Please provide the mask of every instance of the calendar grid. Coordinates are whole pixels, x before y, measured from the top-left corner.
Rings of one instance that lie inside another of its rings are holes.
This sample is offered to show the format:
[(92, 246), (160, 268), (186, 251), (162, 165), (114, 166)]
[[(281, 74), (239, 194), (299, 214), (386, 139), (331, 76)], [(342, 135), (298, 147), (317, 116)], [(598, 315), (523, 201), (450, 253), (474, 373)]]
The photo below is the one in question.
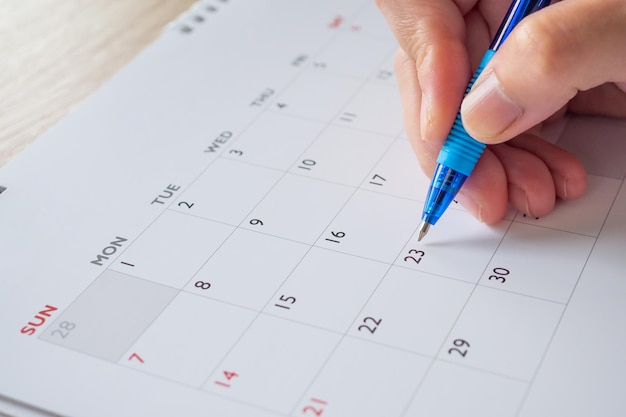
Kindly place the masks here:
[[(474, 292), (478, 286), (478, 281), (472, 289), (470, 293), (451, 327), (450, 328), (447, 335), (444, 340), (441, 344), (438, 350), (439, 352), (443, 349), (453, 330), (456, 324), (463, 313)], [(413, 400), (415, 396), (420, 389), (424, 382), (427, 378), (434, 364), (440, 359), (436, 356), (432, 357), (429, 365), (426, 371), (422, 377), (420, 381), (411, 398)], [(408, 402), (404, 408), (401, 416), (406, 416), (409, 409), (410, 402)], [(502, 242), (502, 239), (497, 246), (499, 247)], [(510, 223), (506, 230), (510, 229)], [(485, 270), (489, 267), (485, 266)], [(497, 252), (497, 247), (494, 253)], [(507, 375), (507, 377), (511, 377)], [(483, 369), (480, 370), (484, 371)]]
[[(127, 328), (126, 342), (97, 349), (86, 335), (80, 346), (56, 342), (49, 331), (39, 338), (117, 365), (275, 415), (295, 417), (308, 409), (340, 414), (342, 408), (354, 405), (347, 399), (341, 405), (330, 387), (340, 377), (374, 392), (386, 383), (358, 380), (360, 370), (344, 359), (356, 356), (397, 367), (401, 356), (408, 363), (403, 375), (386, 374), (390, 388), (403, 389), (392, 415), (413, 415), (429, 407), (426, 393), (439, 388), (441, 368), (454, 369), (465, 377), (496, 385), (502, 381), (512, 387), (513, 407), (519, 416), (597, 241), (621, 189), (597, 176), (608, 204), (598, 230), (568, 228), (540, 219), (521, 218), (517, 211), (499, 225), (488, 228), (475, 224), (464, 209), (453, 206), (427, 245), (415, 242), (423, 182), (415, 186), (404, 164), (394, 161), (411, 148), (398, 120), (371, 121), (381, 101), (397, 91), (375, 77), (383, 71), (387, 82), (394, 74), (386, 68), (393, 56), (385, 45), (367, 71), (350, 67), (322, 70), (315, 66), (341, 42), (357, 44), (350, 29), (345, 26), (323, 43), (275, 94), (247, 119), (232, 141), (218, 151), (139, 233), (113, 255), (104, 269), (73, 301), (63, 314), (78, 316), (100, 290), (115, 294), (128, 285), (137, 297), (145, 290), (146, 312), (137, 312), (130, 296), (118, 308), (138, 315), (136, 328)], [(158, 360), (169, 353), (166, 347), (153, 346), (167, 328), (179, 330), (175, 320), (187, 312), (200, 312), (208, 334), (216, 333), (210, 345), (201, 336), (189, 335), (190, 359), (176, 367)], [(251, 389), (239, 374), (260, 379), (274, 364), (275, 382), (284, 392), (281, 401), (272, 389)], [(290, 146), (281, 161), (248, 150), (274, 135), (284, 135), (267, 144)], [(330, 89), (331, 106), (310, 105), (302, 92), (313, 94), (336, 81), (347, 89)], [(320, 339), (320, 348), (300, 367), (298, 351), (307, 341)], [(491, 360), (490, 353), (507, 349), (528, 354), (518, 361)], [(230, 174), (234, 185), (250, 187), (245, 192), (210, 187)], [(560, 277), (552, 277), (546, 270), (569, 258), (575, 259)], [(228, 283), (228, 262), (248, 274), (234, 283)], [(541, 257), (558, 238), (568, 245), (547, 259)], [(357, 21), (374, 7), (364, 3), (349, 21)], [(524, 235), (534, 236), (539, 248), (524, 247)], [(297, 385), (288, 383), (289, 371), (300, 372)], [(528, 315), (536, 327), (526, 328), (519, 317)], [(533, 266), (518, 254), (532, 253), (537, 264)], [(232, 314), (232, 326), (221, 323), (221, 315)], [(266, 282), (254, 275), (267, 268)], [(54, 323), (73, 323), (62, 314)], [(281, 211), (276, 200), (291, 204)], [(198, 340), (211, 349), (204, 355)], [(367, 32), (370, 41), (384, 40)], [(236, 246), (247, 238), (250, 246)], [(141, 356), (152, 354), (152, 363)]]
[[(584, 266), (581, 268), (580, 273), (566, 303), (562, 313), (547, 344), (535, 369), (526, 389), (522, 400), (517, 410), (516, 415), (520, 415), (522, 411), (533, 384), (551, 346), (568, 307), (572, 297), (575, 292), (586, 267), (592, 252), (597, 243), (597, 239), (594, 239), (593, 246), (586, 258)], [(622, 183), (619, 190), (612, 199), (610, 207), (611, 212), (613, 209), (618, 195), (624, 188), (624, 184)], [(601, 229), (604, 229), (608, 216), (603, 219)]]

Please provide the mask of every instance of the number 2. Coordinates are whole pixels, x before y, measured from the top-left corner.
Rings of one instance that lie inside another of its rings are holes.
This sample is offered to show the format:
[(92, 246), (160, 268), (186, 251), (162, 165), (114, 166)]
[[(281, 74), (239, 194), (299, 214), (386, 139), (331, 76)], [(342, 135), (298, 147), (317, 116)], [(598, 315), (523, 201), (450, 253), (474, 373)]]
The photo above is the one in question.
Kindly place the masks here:
[[(358, 327), (358, 331), (362, 331), (364, 329), (368, 331), (372, 334), (374, 334), (378, 327), (381, 323), (383, 319), (375, 319), (371, 317), (367, 317), (363, 319), (363, 324)], [(373, 325), (368, 325), (368, 321), (369, 322), (373, 323)]]

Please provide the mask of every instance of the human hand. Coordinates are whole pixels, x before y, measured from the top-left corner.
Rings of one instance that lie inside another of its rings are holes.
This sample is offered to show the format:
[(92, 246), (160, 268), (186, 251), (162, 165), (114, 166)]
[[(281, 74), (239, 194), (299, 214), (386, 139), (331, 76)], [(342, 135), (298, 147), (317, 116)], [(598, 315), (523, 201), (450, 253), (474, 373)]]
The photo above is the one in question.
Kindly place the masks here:
[[(582, 165), (573, 155), (539, 137), (537, 127), (543, 122), (562, 116), (567, 112), (626, 118), (626, 0), (564, 0), (553, 4), (527, 17), (515, 28), (476, 81), (472, 90), (463, 101), (461, 108), (464, 125), (470, 136), (489, 145), (457, 197), (458, 201), (480, 220), (487, 223), (496, 223), (504, 216), (508, 202), (526, 214), (538, 217), (551, 211), (557, 198), (568, 199), (580, 197), (586, 189), (586, 174)], [(437, 156), (453, 122), (473, 68), (477, 67), (510, 4), (510, 0), (376, 0), (400, 44), (396, 60), (396, 70), (401, 96), (406, 131), (417, 154), (422, 169), (430, 176), (434, 171)]]

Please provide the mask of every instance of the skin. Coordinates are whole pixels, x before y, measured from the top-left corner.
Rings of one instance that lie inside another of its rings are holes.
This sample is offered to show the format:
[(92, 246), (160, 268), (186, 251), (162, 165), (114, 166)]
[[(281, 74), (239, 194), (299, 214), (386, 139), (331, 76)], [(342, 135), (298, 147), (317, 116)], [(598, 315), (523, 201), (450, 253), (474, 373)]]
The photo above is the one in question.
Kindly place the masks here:
[(406, 131), (425, 173), (430, 176), (434, 171), (436, 158), (460, 106), (464, 125), (469, 134), (489, 145), (458, 196), (458, 201), (483, 223), (495, 223), (503, 218), (508, 203), (530, 216), (539, 217), (551, 212), (557, 199), (573, 199), (581, 196), (586, 188), (586, 173), (580, 161), (568, 152), (542, 139), (539, 133), (541, 124), (552, 121), (569, 113), (626, 118), (626, 0), (565, 0), (556, 2), (524, 19), (513, 31), (476, 81), (471, 92), (463, 99), (467, 83), (489, 44), (510, 4), (510, 0), (376, 0), (401, 46), (396, 56), (396, 70), (401, 96)]

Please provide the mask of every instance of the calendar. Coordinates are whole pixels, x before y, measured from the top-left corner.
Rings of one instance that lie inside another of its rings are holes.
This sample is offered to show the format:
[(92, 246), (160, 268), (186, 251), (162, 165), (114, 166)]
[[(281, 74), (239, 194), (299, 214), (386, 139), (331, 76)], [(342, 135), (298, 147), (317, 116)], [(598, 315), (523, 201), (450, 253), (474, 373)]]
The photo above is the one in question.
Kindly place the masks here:
[(393, 64), (397, 44), (373, 1), (202, 0), (165, 29), (160, 38), (90, 98), (0, 172), (0, 414), (86, 416), (378, 417), (441, 416), (619, 416), (625, 408), (626, 336), (626, 121), (598, 118), (571, 118), (548, 127), (545, 136), (580, 157), (588, 172), (589, 191), (579, 200), (560, 202), (552, 214), (536, 220), (510, 209), (501, 224), (482, 225), (461, 207), (454, 204), (422, 243), (416, 236), (428, 184), (404, 132)]

